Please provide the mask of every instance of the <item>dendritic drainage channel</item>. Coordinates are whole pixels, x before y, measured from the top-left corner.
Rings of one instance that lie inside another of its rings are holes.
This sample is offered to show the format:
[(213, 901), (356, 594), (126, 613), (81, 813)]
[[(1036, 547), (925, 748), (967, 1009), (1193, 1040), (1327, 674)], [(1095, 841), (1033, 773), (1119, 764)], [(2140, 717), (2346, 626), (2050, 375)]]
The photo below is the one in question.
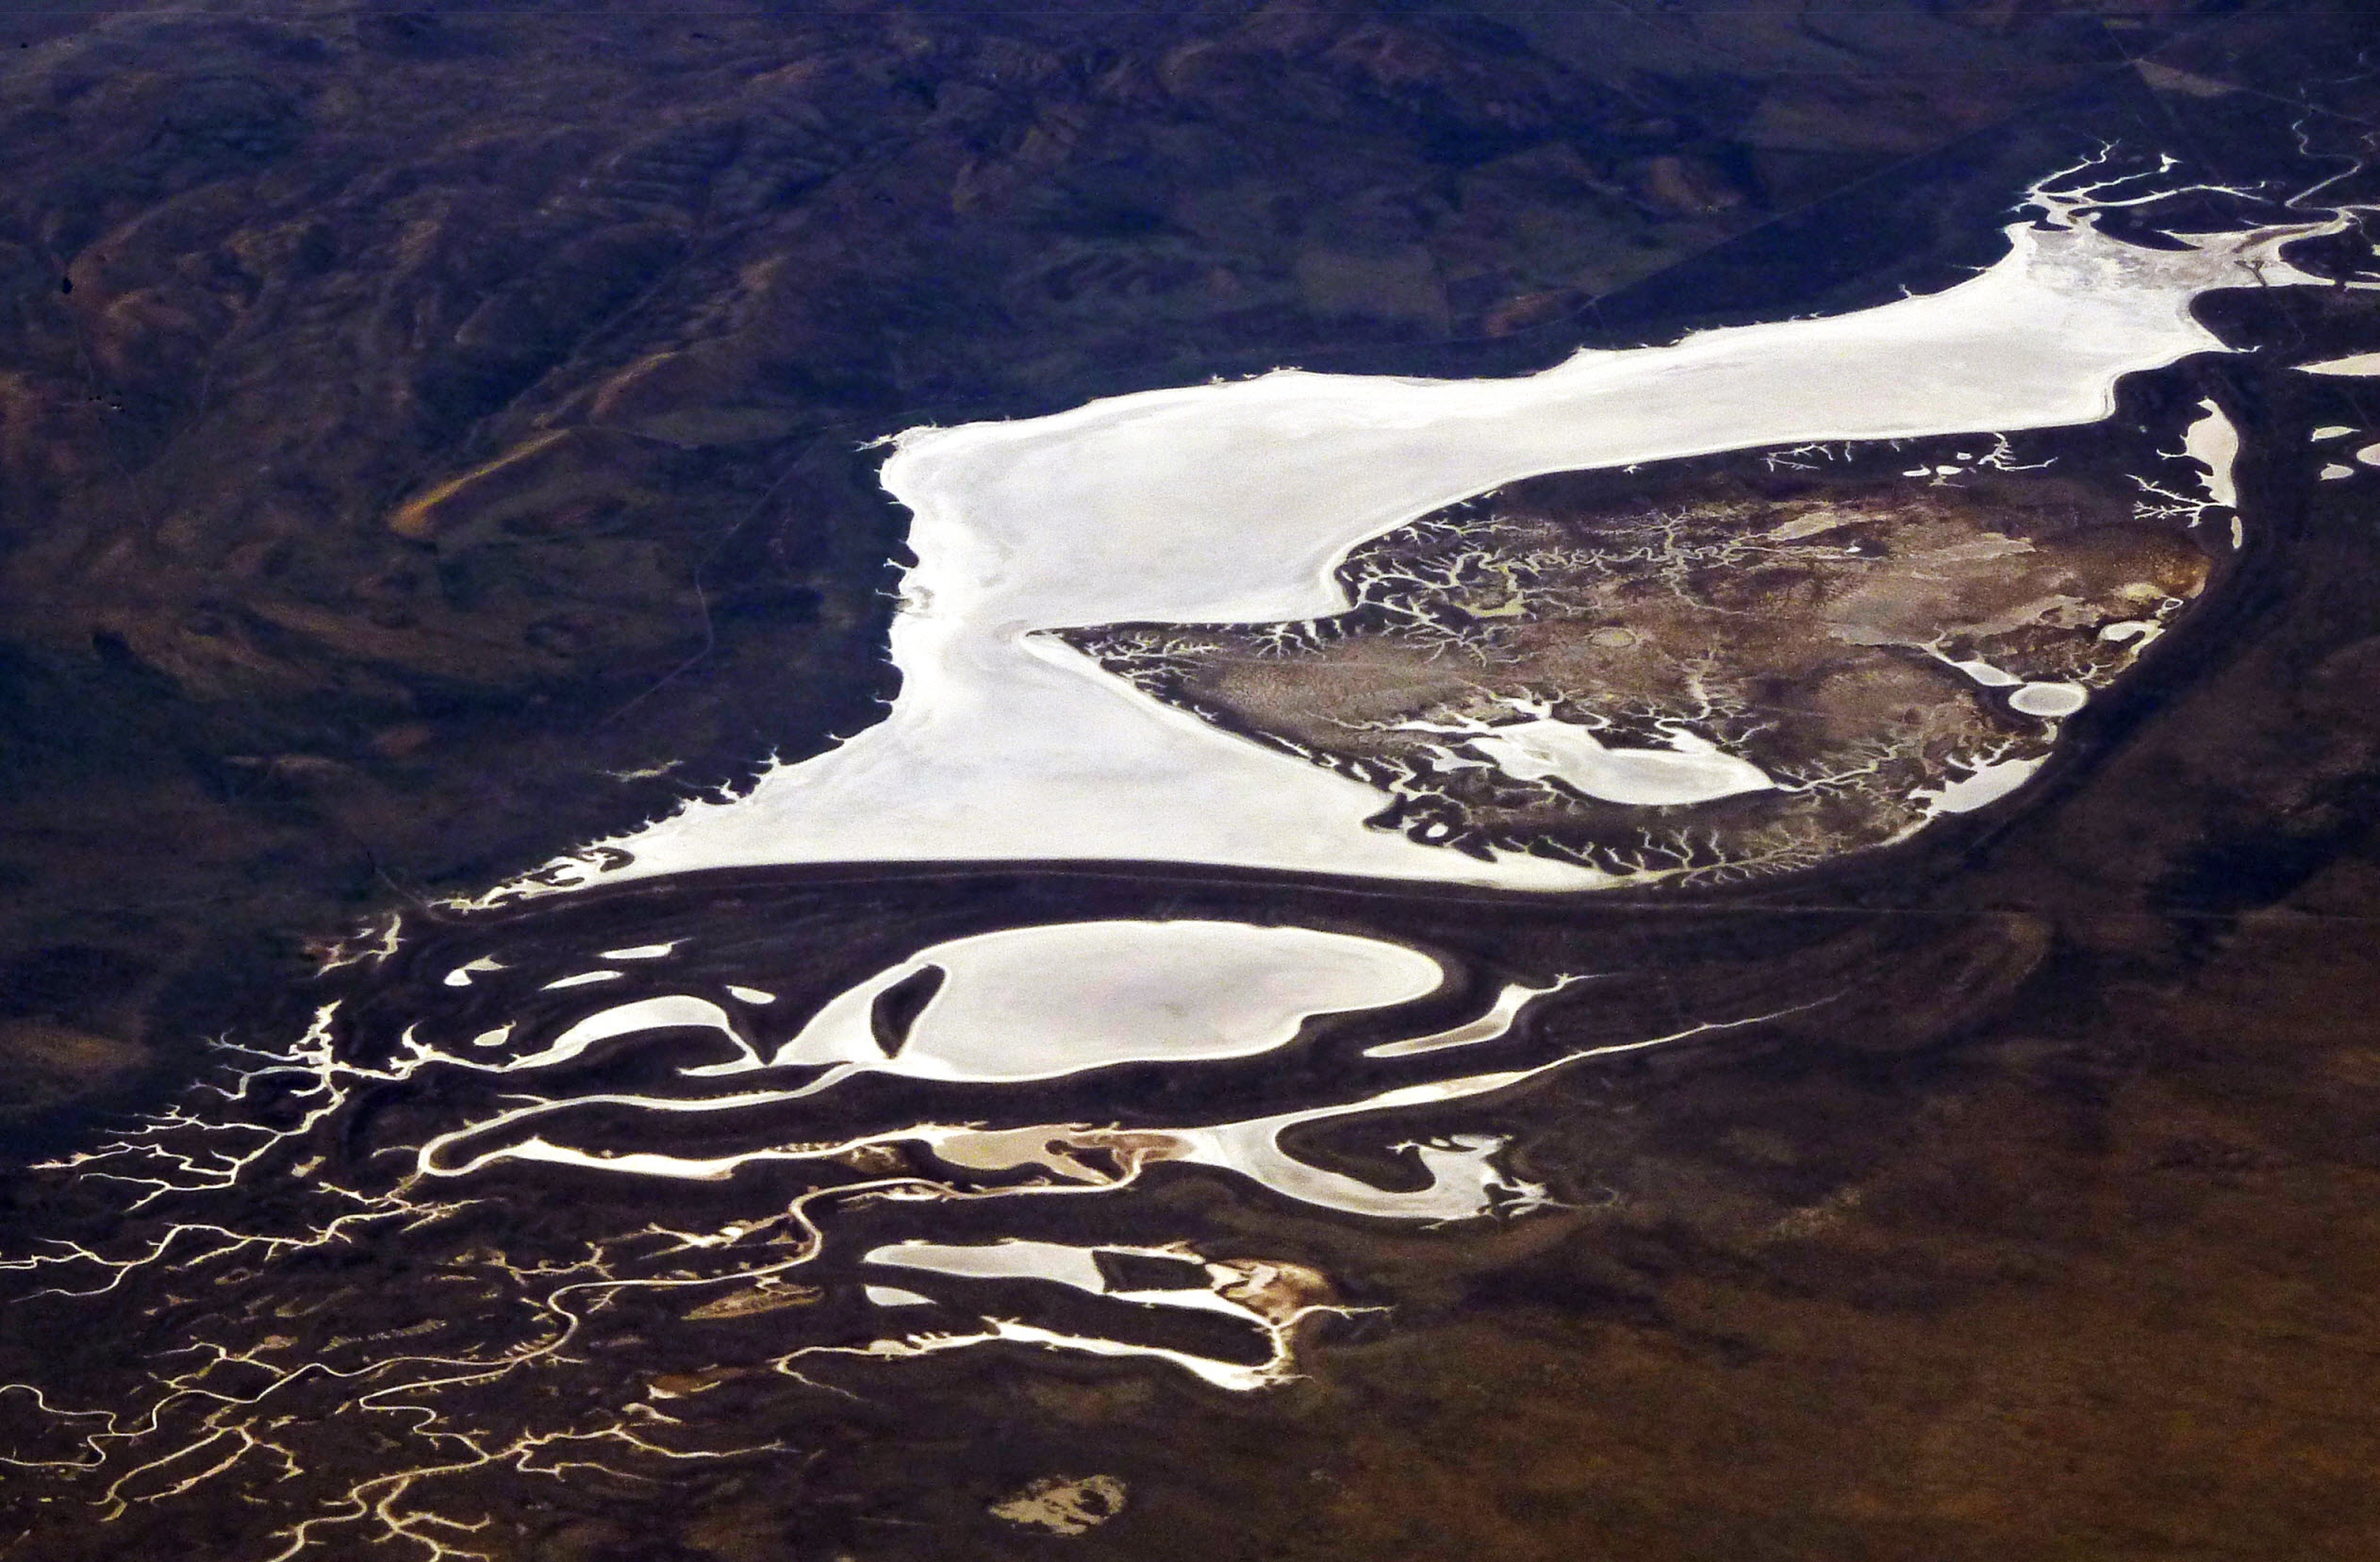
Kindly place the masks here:
[[(1549, 1193), (1508, 1166), (1503, 1134), (1433, 1129), (1429, 1121), (1595, 1058), (1755, 1027), (1776, 1016), (1743, 1006), (1644, 1027), (1660, 972), (1569, 972), (1513, 981), (1405, 943), (1315, 926), (1093, 917), (927, 939), (871, 969), (863, 943), (834, 951), (831, 917), (762, 934), (694, 887), (674, 901), (705, 931), (577, 952), (552, 939), (541, 909), (467, 958), (470, 924), (417, 938), (399, 923), (337, 955), (311, 1023), (284, 1048), (232, 1048), (225, 1073), (180, 1106), (44, 1170), (122, 1205), (122, 1213), (6, 1261), (17, 1327), (66, 1340), (46, 1374), (0, 1385), (0, 1513), (28, 1546), (207, 1520), (237, 1538), (222, 1554), (288, 1559), (327, 1553), (492, 1558), (475, 1530), (535, 1479), (660, 1482), (684, 1464), (794, 1458), (785, 1407), (868, 1395), (901, 1361), (987, 1348), (1137, 1363), (1229, 1395), (1291, 1383), (1317, 1335), (1374, 1312), (1298, 1258), (1149, 1228), (1182, 1178), (1215, 1178), (1258, 1204), (1410, 1230), (1524, 1217)], [(1342, 1121), (1375, 1144), (1385, 1173), (1318, 1164), (1288, 1142), (1297, 1130)], [(1559, 1003), (1596, 1005), (1607, 1040), (1553, 1040), (1540, 1022)]]
[(1533, 478), (1441, 510), (1359, 547), (1338, 573), (1347, 612), (1274, 624), (1112, 625), (1059, 632), (1066, 642), (1159, 700), (1379, 789), (1384, 807), (1365, 823), (1488, 861), (1513, 852), (1580, 863), (1617, 879), (1708, 883), (1793, 870), (1908, 838), (1941, 814), (1972, 811), (2013, 791), (2051, 756), (2064, 722), (2114, 684), (2201, 593), (2230, 543), (2231, 514), (2182, 431), (2112, 419), (2087, 433), (1797, 446), (1679, 463)]
[[(1293, 1247), (1285, 1219), (1412, 1232), (1528, 1217), (1553, 1198), (1480, 1113), (1594, 1060), (1754, 1031), (1834, 997), (1788, 983), (1687, 983), (1674, 965), (1615, 962), (1578, 937), (1505, 965), (1372, 912), (1288, 917), (1293, 872), (1353, 875), (1381, 903), (1434, 882), (1533, 890), (1702, 885), (1813, 866), (2017, 795), (2069, 729), (2189, 632), (2256, 522), (2231, 488), (2234, 422), (2163, 370), (2221, 346), (2190, 307), (2222, 287), (2333, 282), (2289, 258), (2353, 221), (2279, 191), (2188, 190), (2168, 165), (2126, 173), (2103, 158), (2032, 190), (2006, 264), (1936, 298), (1581, 359), (1529, 380), (1450, 386), (1292, 374), (1099, 404), (1057, 419), (915, 436), (886, 467), (918, 523), (893, 652), (904, 688), (884, 723), (832, 753), (426, 922), (392, 921), (332, 958), (307, 1024), (226, 1048), (225, 1072), (173, 1108), (50, 1166), (49, 1224), (6, 1263), (15, 1338), (45, 1342), (0, 1389), (0, 1540), (40, 1556), (114, 1555), (168, 1537), (224, 1557), (497, 1557), (524, 1485), (654, 1489), (692, 1468), (803, 1458), (807, 1407), (861, 1400), (927, 1358), (1106, 1361), (1225, 1396), (1274, 1390), (1381, 1306)], [(1264, 888), (1217, 910), (1058, 905), (971, 921), (925, 888), (872, 900), (866, 875), (896, 863), (1057, 861), (1233, 869)], [(2091, 214), (2176, 197), (2247, 214), (2155, 249), (2108, 236)], [(1258, 1212), (1237, 1229), (1191, 1221), (1183, 1190)], [(800, 904), (750, 896), (735, 874), (809, 875)]]
[[(2233, 190), (2194, 183), (2168, 159), (2102, 154), (2016, 194), (2005, 258), (1957, 287), (1845, 314), (1708, 331), (1666, 346), (1582, 353), (1541, 374), (1504, 380), (1433, 381), (1295, 373), (1107, 399), (1061, 415), (902, 434), (882, 471), (886, 492), (912, 510), (909, 568), (888, 643), (901, 690), (884, 720), (830, 750), (500, 888), (495, 899), (705, 868), (874, 859), (1179, 862), (1533, 890), (1578, 890), (1781, 870), (1882, 844), (2017, 790), (2072, 715), (2141, 657), (2231, 548), (2225, 414), (2219, 406), (2158, 406), (2146, 431), (2119, 412), (2119, 387), (2225, 346), (2193, 307), (2223, 289), (2362, 285), (2314, 252), (2355, 238), (2356, 218), (2305, 189)], [(1806, 699), (1826, 714), (1783, 720), (1756, 706)]]

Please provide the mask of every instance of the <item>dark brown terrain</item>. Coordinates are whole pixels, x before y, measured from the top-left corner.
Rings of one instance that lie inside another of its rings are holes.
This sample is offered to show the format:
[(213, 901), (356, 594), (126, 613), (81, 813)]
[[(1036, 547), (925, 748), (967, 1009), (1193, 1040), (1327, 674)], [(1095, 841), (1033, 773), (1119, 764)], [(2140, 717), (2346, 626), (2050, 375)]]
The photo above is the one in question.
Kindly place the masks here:
[[(2380, 133), (2380, 31), (2355, 8), (2023, 1), (1545, 7), (1219, 4), (1160, 10), (311, 4), (42, 8), (0, 18), (0, 1021), (8, 1251), (107, 1224), (115, 1189), (17, 1170), (197, 1078), (207, 1039), (302, 1029), (318, 950), (396, 910), (462, 952), (478, 927), (422, 910), (864, 725), (892, 690), (881, 651), (905, 519), (874, 487), (877, 436), (1283, 365), (1432, 375), (1525, 372), (1578, 348), (1879, 302), (1990, 261), (2017, 191), (2081, 146), (2127, 136), (2228, 181), (2339, 173)], [(803, 1384), (761, 1371), (814, 1298), (604, 1323), (606, 1355), (499, 1407), (640, 1404), (784, 1449), (762, 1458), (562, 1479), (503, 1470), (462, 1487), (453, 1547), (513, 1562), (1308, 1561), (2361, 1562), (2380, 1553), (2380, 474), (2320, 474), (2380, 433), (2380, 392), (2286, 365), (2380, 348), (2373, 295), (2341, 289), (2214, 297), (2201, 312), (2244, 357), (2182, 365), (2158, 394), (2214, 395), (2241, 424), (2247, 549), (2222, 567), (2101, 492), (2068, 497), (2098, 531), (2061, 562), (2112, 595), (2145, 581), (2189, 607), (2138, 668), (2080, 666), (2057, 634), (1957, 646), (2106, 686), (2024, 803), (1808, 872), (1573, 905), (1097, 874), (930, 877), (802, 912), (730, 884), (686, 890), (785, 961), (926, 921), (1209, 906), (1430, 930), (1524, 974), (1606, 951), (1661, 1022), (1795, 1006), (1776, 1024), (1562, 1074), (1430, 1131), (1495, 1127), (1559, 1203), (1525, 1218), (1425, 1230), (1332, 1220), (1219, 1178), (1155, 1180), (1138, 1218), (1230, 1256), (1313, 1266), (1365, 1315), (1314, 1323), (1303, 1382), (1240, 1397), (1143, 1365), (1000, 1348)], [(58, 1500), (10, 1471), (0, 1551), (30, 1559), (258, 1555), (246, 1507)], [(98, 1323), (49, 1303), (0, 1310), (0, 1381), (105, 1385), (232, 1315), (171, 1280)], [(1713, 573), (1656, 612), (1649, 592), (1510, 627), (1540, 657), (1582, 640), (1674, 701), (1674, 657), (1729, 583)], [(323, 1331), (454, 1323), (426, 1257), (391, 1237), (322, 1258)], [(1989, 485), (1994, 515), (1929, 489), (1864, 525), (1890, 562), (1940, 530), (2032, 536)], [(613, 1217), (611, 1185), (559, 1177), (510, 1191), (527, 1252)], [(1862, 654), (1924, 684), (1909, 710), (2013, 731), (1971, 686), (1887, 643)], [(363, 1161), (449, 1103), (371, 1100), (335, 1149)], [(383, 1454), (368, 1422), (299, 1429), (343, 1489)], [(1772, 689), (1826, 762), (1820, 664)], [(1359, 1135), (1315, 1131), (1311, 1155), (1391, 1177), (1401, 1161)], [(1552, 480), (1529, 523), (1561, 530), (1618, 501)], [(1254, 695), (1217, 677), (1184, 702), (1263, 730)], [(1536, 1042), (1604, 1044), (1618, 1020), (1556, 1010)], [(696, 913), (627, 896), (584, 913), (597, 929)], [(1836, 623), (1804, 603), (1762, 631), (1788, 652)], [(343, 1531), (306, 1556), (431, 1556)], [(1813, 568), (1833, 612), (1870, 565)], [(1170, 1105), (1161, 1080), (1125, 1082), (1116, 1114)], [(2372, 275), (2354, 234), (2337, 274)]]
[(862, 440), (915, 423), (1050, 409), (1101, 392), (1281, 365), (1480, 372), (1537, 366), (1598, 330), (1672, 332), (1699, 313), (1817, 307), (1942, 274), (2008, 203), (2005, 188), (1902, 191), (1799, 281), (1753, 254), (1660, 286), (1685, 260), (2074, 90), (2115, 81), (2150, 103), (2129, 57), (2191, 30), (2185, 8), (1576, 12), (1469, 17), (1289, 5), (1164, 13), (234, 6), (29, 12), (0, 30), (0, 673), (8, 682), (0, 1003), (23, 1017), (21, 1097), (50, 1102), (181, 1043), (155, 1007), (316, 930), (420, 893), (471, 889), (868, 719), (901, 516), (876, 493)]

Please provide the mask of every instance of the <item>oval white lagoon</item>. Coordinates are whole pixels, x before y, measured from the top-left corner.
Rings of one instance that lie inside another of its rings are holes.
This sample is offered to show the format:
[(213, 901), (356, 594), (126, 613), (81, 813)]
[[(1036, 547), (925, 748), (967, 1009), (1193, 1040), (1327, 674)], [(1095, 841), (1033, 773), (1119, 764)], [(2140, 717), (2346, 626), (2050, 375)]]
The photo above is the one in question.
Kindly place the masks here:
[[(1291, 1040), (1313, 1015), (1396, 1005), (1435, 991), (1445, 977), (1437, 960), (1399, 944), (1299, 927), (1221, 922), (1112, 921), (1017, 927), (937, 944), (837, 995), (775, 1054), (776, 1064), (832, 1064), (926, 1078), (1003, 1083), (1040, 1079), (1119, 1063), (1237, 1057), (1268, 1051)], [(889, 1056), (872, 1021), (879, 997), (931, 969), (945, 975)]]
[(2062, 682), (2028, 682), (2014, 690), (2008, 696), (2008, 707), (2022, 714), (2047, 719), (2061, 719), (2080, 711), (2088, 704), (2089, 692), (2083, 686)]
[(1669, 749), (1606, 747), (1587, 726), (1543, 717), (1530, 722), (1495, 728), (1467, 739), (1470, 746), (1485, 754), (1507, 773), (1520, 779), (1552, 778), (1599, 800), (1633, 806), (1690, 805), (1775, 787), (1774, 781), (1756, 765), (1724, 753), (1707, 739), (1683, 731), (1671, 735)]

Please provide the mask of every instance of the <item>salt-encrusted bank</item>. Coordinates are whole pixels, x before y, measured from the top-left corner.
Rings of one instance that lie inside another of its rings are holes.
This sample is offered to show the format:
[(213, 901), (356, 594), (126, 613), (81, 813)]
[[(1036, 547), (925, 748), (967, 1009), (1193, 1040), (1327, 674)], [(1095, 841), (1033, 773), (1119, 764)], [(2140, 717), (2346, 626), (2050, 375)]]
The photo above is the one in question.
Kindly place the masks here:
[[(1595, 869), (1511, 852), (1487, 862), (1364, 825), (1382, 799), (1364, 784), (1267, 751), (1144, 696), (1036, 630), (1120, 622), (1301, 619), (1347, 607), (1332, 573), (1351, 548), (1449, 502), (1535, 474), (1800, 441), (1880, 439), (2076, 424), (2107, 416), (2118, 378), (2222, 345), (2189, 311), (2198, 293), (2244, 281), (2313, 282), (2276, 253), (2316, 224), (2202, 238), (2183, 250), (2142, 249), (2102, 235), (2080, 212), (2083, 195), (2038, 195), (2049, 220), (2010, 225), (2005, 258), (1957, 288), (1850, 314), (1710, 331), (1669, 346), (1588, 353), (1523, 379), (1451, 382), (1280, 372), (1249, 380), (1122, 396), (1040, 419), (910, 431), (884, 468), (884, 486), (914, 512), (911, 568), (890, 640), (902, 688), (885, 720), (826, 754), (772, 771), (739, 799), (702, 803), (606, 845), (631, 854), (606, 879), (735, 865), (860, 860), (1171, 860), (1562, 890), (1613, 882)], [(2190, 453), (2213, 455), (2223, 430), (2199, 428)]]

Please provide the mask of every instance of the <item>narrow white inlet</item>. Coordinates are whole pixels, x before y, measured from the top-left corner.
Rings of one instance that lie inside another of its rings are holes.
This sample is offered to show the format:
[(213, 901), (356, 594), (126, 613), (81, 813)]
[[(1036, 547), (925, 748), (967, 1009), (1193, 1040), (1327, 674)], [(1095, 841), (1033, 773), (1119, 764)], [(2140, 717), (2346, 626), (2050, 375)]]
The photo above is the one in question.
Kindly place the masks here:
[(1365, 1057), (1380, 1058), (1412, 1056), (1499, 1039), (1511, 1032), (1522, 1010), (1533, 1001), (1588, 977), (1574, 974), (1562, 976), (1545, 987), (1532, 987), (1518, 983), (1508, 983), (1489, 1011), (1476, 1020), (1429, 1035), (1376, 1044), (1364, 1049)]
[(1959, 672), (1982, 688), (1991, 689), (2012, 688), (2024, 681), (1991, 663), (1978, 659), (1957, 659), (1936, 650), (1932, 653), (1938, 660)]
[(865, 1255), (868, 1263), (969, 1278), (1026, 1278), (1046, 1280), (1097, 1294), (1106, 1292), (1109, 1286), (1097, 1262), (1098, 1249), (1050, 1241), (1011, 1238), (985, 1244), (947, 1244), (919, 1239), (880, 1247)]
[(633, 1001), (596, 1013), (570, 1026), (541, 1049), (504, 1065), (504, 1072), (517, 1072), (547, 1067), (571, 1060), (602, 1041), (643, 1031), (669, 1028), (700, 1028), (715, 1030), (728, 1036), (750, 1059), (752, 1052), (724, 1010), (707, 1000), (682, 994), (668, 994)]
[(2303, 372), (2330, 376), (2380, 376), (2380, 353), (2365, 353), (2300, 365)]
[(540, 990), (556, 990), (595, 984), (620, 979), (622, 972), (611, 970), (594, 970), (561, 978), (546, 983)]

